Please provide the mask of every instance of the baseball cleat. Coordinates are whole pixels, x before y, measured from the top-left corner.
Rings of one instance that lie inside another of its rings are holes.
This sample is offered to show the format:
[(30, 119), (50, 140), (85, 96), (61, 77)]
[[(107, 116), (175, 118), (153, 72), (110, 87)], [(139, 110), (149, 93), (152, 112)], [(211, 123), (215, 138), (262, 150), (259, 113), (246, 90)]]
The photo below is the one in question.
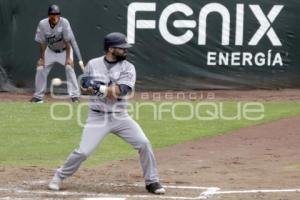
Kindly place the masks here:
[(30, 101), (30, 102), (35, 103), (43, 103), (43, 100), (35, 97), (32, 97)]
[(48, 186), (49, 191), (50, 190), (59, 191), (61, 189), (63, 181), (63, 179), (61, 179), (56, 173), (53, 178), (50, 182)]
[(165, 190), (159, 182), (156, 182), (152, 183), (148, 185), (146, 185), (146, 190), (147, 188), (148, 192), (155, 194), (165, 194), (166, 191)]
[(71, 98), (72, 102), (77, 103), (81, 102), (80, 101), (79, 97), (73, 97)]

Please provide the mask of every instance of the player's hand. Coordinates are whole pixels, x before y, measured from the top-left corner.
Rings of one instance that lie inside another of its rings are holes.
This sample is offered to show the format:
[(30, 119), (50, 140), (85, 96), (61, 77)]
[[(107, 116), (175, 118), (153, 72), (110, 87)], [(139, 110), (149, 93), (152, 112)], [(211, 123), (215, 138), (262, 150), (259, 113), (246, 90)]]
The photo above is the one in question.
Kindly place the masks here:
[(94, 89), (93, 87), (89, 87), (87, 88), (81, 87), (80, 90), (81, 88), (81, 92), (83, 95), (87, 95), (94, 96), (102, 97), (105, 95), (99, 91)]
[(114, 101), (118, 99), (119, 97), (119, 92), (120, 94), (119, 87), (120, 86), (114, 85), (113, 86), (109, 88), (109, 93), (107, 90), (107, 96), (109, 99)]
[(37, 66), (44, 66), (45, 64), (45, 62), (43, 58), (40, 58), (37, 63)]
[(78, 63), (82, 71), (84, 71), (84, 64), (82, 60), (80, 60), (79, 63)]
[(91, 87), (86, 88), (80, 87), (81, 89), (82, 94), (85, 95), (93, 95), (95, 92), (93, 88)]
[(73, 67), (73, 60), (71, 58), (67, 58), (66, 61), (65, 65), (69, 65)]

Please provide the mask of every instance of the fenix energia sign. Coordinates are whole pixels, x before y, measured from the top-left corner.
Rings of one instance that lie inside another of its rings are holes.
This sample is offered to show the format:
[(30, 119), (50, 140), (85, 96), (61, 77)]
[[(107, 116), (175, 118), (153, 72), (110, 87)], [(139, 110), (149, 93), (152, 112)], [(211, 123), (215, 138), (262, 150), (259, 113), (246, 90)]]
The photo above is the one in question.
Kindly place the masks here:
[[(184, 3), (173, 3), (165, 7), (160, 14), (158, 21), (151, 19), (137, 19), (137, 13), (144, 12), (156, 12), (157, 8), (157, 3), (153, 2), (134, 2), (128, 5), (127, 24), (127, 35), (129, 43), (134, 44), (136, 39), (136, 29), (158, 29), (163, 39), (169, 43), (175, 45), (183, 45), (191, 41), (194, 36), (192, 29), (198, 28), (198, 45), (207, 45), (207, 19), (210, 13), (218, 13), (222, 19), (222, 32), (220, 42), (221, 46), (226, 46), (230, 45), (230, 33), (234, 33), (234, 46), (257, 46), (264, 36), (268, 39), (273, 47), (281, 47), (282, 43), (275, 30), (272, 25), (281, 12), (284, 8), (284, 5), (272, 5), (268, 13), (264, 12), (260, 5), (254, 4), (247, 5), (243, 4), (236, 4), (235, 21), (235, 31), (231, 31), (230, 28), (231, 15), (228, 9), (221, 3), (208, 3), (202, 7), (195, 19), (194, 10), (188, 5)], [(273, 52), (271, 48), (266, 52), (259, 52), (255, 53), (245, 52), (207, 52), (207, 65), (238, 66), (238, 65), (245, 66), (282, 66), (283, 64), (282, 58), (279, 52)], [(259, 27), (253, 33), (252, 37), (246, 40), (244, 37), (245, 25), (245, 12), (246, 8), (249, 9), (259, 24)], [(183, 28), (187, 30), (181, 35), (173, 35), (168, 29), (168, 23), (170, 16), (178, 11), (188, 17), (185, 19), (177, 19), (173, 21), (174, 28)]]

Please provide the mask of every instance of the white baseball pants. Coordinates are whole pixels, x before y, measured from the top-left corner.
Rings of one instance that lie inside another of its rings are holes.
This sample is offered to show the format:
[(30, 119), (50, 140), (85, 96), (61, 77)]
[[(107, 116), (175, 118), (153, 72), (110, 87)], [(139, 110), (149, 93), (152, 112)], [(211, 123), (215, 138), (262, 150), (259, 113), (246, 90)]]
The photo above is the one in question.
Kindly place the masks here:
[[(59, 53), (56, 53), (47, 47), (45, 51), (45, 66), (37, 66), (36, 72), (35, 83), (35, 92), (33, 96), (37, 98), (42, 99), (43, 98), (46, 91), (47, 85), (47, 79), (48, 75), (52, 68), (55, 63), (58, 63), (64, 66), (65, 66), (66, 77), (68, 83), (67, 85), (68, 89), (68, 93), (70, 97), (79, 97), (80, 93), (75, 72), (72, 66), (67, 65), (66, 67), (65, 65), (66, 59), (66, 51), (63, 51)], [(73, 61), (73, 53), (71, 48), (71, 58)]]
[(62, 178), (66, 178), (76, 172), (82, 162), (97, 148), (99, 144), (105, 136), (111, 132), (112, 133), (120, 137), (133, 146), (139, 152), (140, 160), (146, 185), (159, 181), (156, 164), (155, 158), (152, 150), (152, 146), (139, 125), (126, 113), (101, 113), (90, 111), (88, 115), (87, 122), (83, 131), (83, 132), (79, 148), (74, 150), (69, 156), (65, 163), (62, 167), (57, 170), (57, 174)]

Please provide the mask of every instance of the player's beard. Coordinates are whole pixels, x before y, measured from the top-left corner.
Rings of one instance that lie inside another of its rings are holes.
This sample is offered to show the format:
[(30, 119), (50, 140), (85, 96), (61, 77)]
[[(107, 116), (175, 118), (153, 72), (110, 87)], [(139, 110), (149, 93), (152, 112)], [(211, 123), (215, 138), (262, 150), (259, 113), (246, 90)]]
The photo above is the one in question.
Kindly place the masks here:
[(115, 57), (117, 61), (121, 61), (126, 60), (127, 56), (128, 55), (125, 54), (121, 55), (116, 55)]
[(126, 60), (127, 56), (127, 53), (119, 54), (121, 53), (113, 52), (113, 55), (117, 61), (121, 61)]
[(55, 27), (56, 25), (56, 23), (57, 25), (60, 19), (60, 16), (56, 15), (52, 16), (54, 15), (48, 17), (49, 19), (48, 18), (49, 22), (49, 25), (50, 23), (51, 27)]

